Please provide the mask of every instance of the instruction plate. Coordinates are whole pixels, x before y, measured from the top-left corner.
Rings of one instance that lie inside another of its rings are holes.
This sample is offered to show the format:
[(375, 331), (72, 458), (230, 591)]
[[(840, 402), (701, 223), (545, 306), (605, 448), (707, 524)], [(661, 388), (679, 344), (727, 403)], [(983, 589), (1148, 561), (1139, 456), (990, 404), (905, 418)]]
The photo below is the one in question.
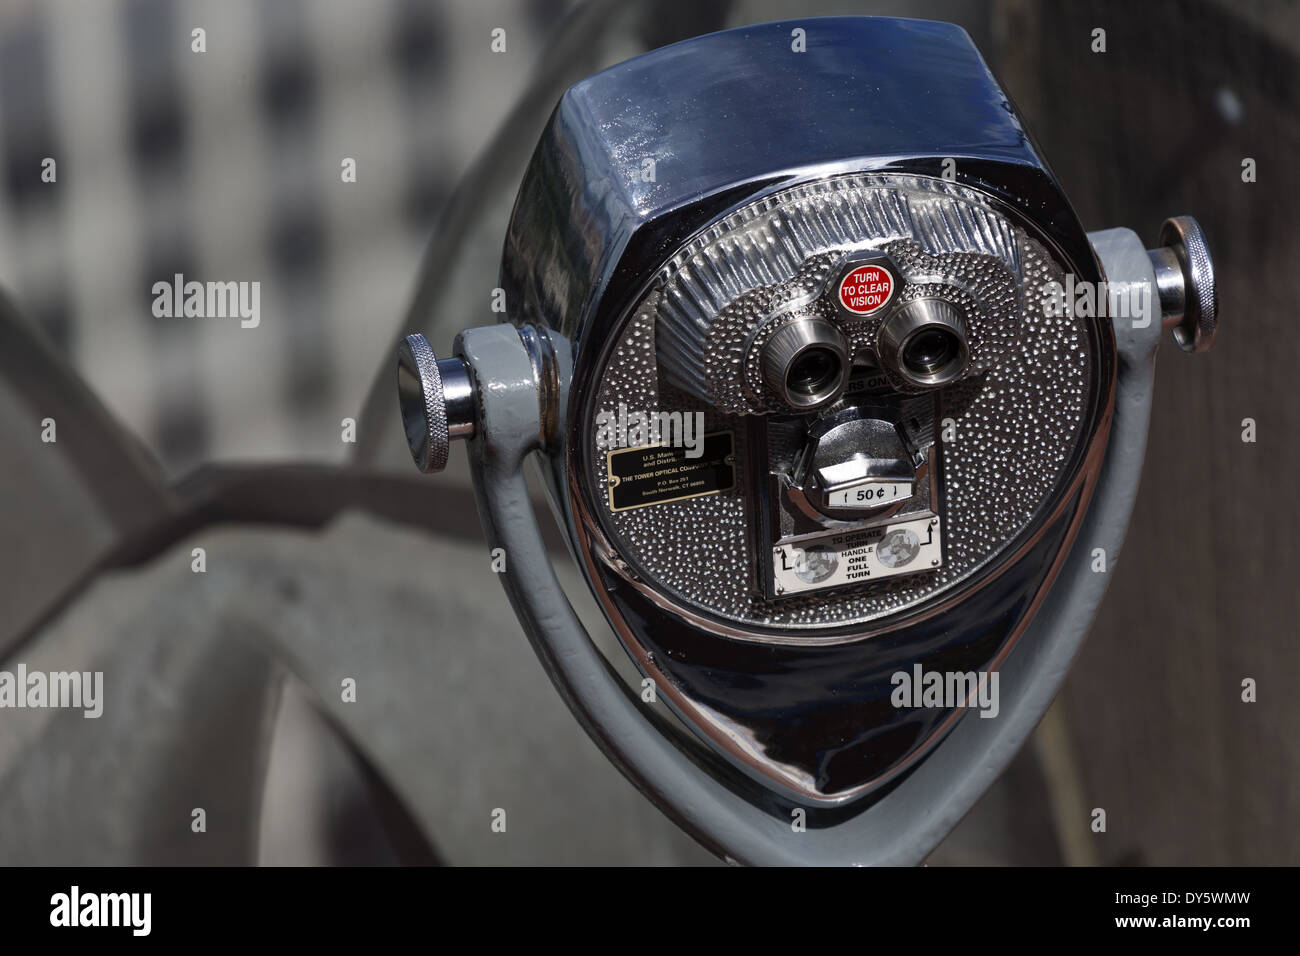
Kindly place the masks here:
[(941, 520), (935, 516), (924, 516), (916, 519), (865, 529), (821, 535), (775, 546), (773, 550), (773, 567), (776, 595), (786, 595), (867, 582), (888, 577), (934, 570), (942, 565)]

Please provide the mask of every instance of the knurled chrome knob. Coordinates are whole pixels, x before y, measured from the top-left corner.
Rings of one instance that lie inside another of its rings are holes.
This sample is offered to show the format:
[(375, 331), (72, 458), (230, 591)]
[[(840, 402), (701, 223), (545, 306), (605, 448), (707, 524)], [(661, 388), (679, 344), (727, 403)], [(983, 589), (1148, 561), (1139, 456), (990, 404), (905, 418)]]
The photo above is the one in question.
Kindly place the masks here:
[(472, 437), (475, 429), (474, 399), (471, 379), (461, 358), (439, 360), (423, 334), (407, 335), (398, 348), (398, 396), (403, 428), (413, 460), (422, 473), (440, 472), (446, 467), (451, 439)]
[(1148, 251), (1156, 276), (1163, 326), (1171, 329), (1178, 345), (1187, 352), (1205, 352), (1213, 346), (1217, 330), (1217, 293), (1212, 263), (1204, 233), (1192, 216), (1177, 216), (1165, 220), (1160, 230), (1159, 248)]

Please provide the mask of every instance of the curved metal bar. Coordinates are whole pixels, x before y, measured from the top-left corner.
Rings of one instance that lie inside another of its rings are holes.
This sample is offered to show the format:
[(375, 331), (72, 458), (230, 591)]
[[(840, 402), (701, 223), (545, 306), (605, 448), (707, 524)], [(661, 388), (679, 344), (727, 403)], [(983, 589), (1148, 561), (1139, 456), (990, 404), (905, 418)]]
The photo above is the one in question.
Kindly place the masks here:
[[(6, 292), (0, 289), (0, 424), (4, 427), (10, 464), (0, 479), (0, 492), (12, 505), (0, 519), (7, 555), (0, 559), (0, 605), (6, 609), (0, 624), (0, 657), (12, 653), (33, 630), (93, 577), (104, 554), (142, 529), (176, 514), (181, 506), (152, 456), (112, 415), (62, 355), (36, 329)], [(50, 442), (42, 436), (46, 420), (53, 422)]]

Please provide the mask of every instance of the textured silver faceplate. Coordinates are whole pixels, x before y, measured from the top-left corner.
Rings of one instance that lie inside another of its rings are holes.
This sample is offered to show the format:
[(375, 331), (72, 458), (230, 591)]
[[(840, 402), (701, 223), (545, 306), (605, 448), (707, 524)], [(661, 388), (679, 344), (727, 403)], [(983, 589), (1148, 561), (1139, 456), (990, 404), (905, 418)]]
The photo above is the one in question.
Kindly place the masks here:
[[(746, 416), (721, 412), (665, 373), (660, 357), (665, 289), (699, 248), (724, 236), (726, 221), (749, 222), (782, 205), (784, 193), (776, 193), (728, 217), (677, 256), (629, 316), (602, 375), (594, 409), (615, 415), (621, 402), (628, 409), (703, 411), (707, 431), (732, 430), (736, 438), (737, 482), (730, 492), (601, 516), (612, 545), (637, 574), (685, 607), (735, 623), (813, 629), (865, 623), (912, 606), (958, 584), (995, 559), (1006, 544), (1026, 529), (1068, 476), (1063, 473), (1078, 442), (1093, 377), (1086, 319), (1046, 314), (1039, 295), (1017, 295), (1018, 314), (1004, 325), (1013, 342), (989, 370), (942, 389), (940, 420), (954, 420), (956, 440), (940, 443), (944, 483), (945, 565), (932, 573), (880, 581), (849, 592), (765, 601), (758, 594), (751, 529), (758, 503), (750, 500)], [(1049, 280), (1064, 282), (1064, 271), (1043, 246), (987, 205), (978, 193), (954, 184), (918, 177), (875, 174), (850, 177), (858, 185), (907, 188), (955, 198), (980, 227), (961, 236), (981, 236), (990, 249), (953, 251), (954, 235), (937, 217), (925, 217), (915, 237), (896, 236), (904, 222), (895, 216), (879, 225), (880, 235), (862, 231), (872, 220), (841, 215), (823, 220), (824, 251), (883, 246), (905, 262), (911, 256), (931, 262), (956, 255), (1007, 262), (1004, 244), (1010, 242), (1022, 290), (1036, 290)], [(752, 316), (764, 310), (801, 270), (820, 267), (790, 255), (768, 257), (737, 296), (753, 302)], [(604, 447), (588, 432), (590, 474), (597, 483), (596, 501), (608, 500)], [(811, 186), (786, 191), (793, 197), (806, 201)], [(724, 351), (722, 358), (740, 372), (736, 357)], [(996, 340), (1001, 334), (996, 329), (983, 333)], [(719, 312), (736, 303), (719, 302)]]
[[(989, 368), (1016, 345), (1021, 317), (1021, 255), (1011, 223), (940, 180), (879, 175), (845, 177), (790, 189), (732, 213), (689, 244), (663, 268), (656, 332), (664, 380), (733, 414), (779, 412), (783, 407), (762, 378), (759, 359), (762, 344), (780, 327), (779, 317), (798, 312), (833, 319), (839, 316), (834, 294), (822, 295), (847, 254), (867, 248), (888, 253), (905, 280), (891, 303), (892, 308), (914, 298), (937, 297), (950, 301), (966, 319), (971, 357), (970, 376)], [(873, 350), (881, 322), (893, 309), (838, 323), (856, 350)], [(896, 389), (909, 392), (913, 387), (885, 369)]]

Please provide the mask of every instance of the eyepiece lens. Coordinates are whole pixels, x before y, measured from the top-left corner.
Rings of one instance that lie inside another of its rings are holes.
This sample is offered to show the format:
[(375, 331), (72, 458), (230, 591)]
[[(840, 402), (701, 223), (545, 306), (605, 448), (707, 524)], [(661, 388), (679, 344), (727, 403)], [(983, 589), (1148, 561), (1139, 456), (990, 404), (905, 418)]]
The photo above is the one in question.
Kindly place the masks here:
[(835, 383), (839, 378), (841, 371), (840, 360), (837, 354), (829, 348), (814, 347), (804, 350), (790, 365), (786, 377), (787, 388), (792, 392), (804, 395), (816, 395)]
[(954, 333), (942, 327), (923, 328), (910, 337), (903, 348), (902, 360), (909, 371), (919, 375), (929, 375), (941, 370), (958, 357), (960, 350), (960, 343)]
[(821, 318), (806, 316), (778, 319), (778, 326), (762, 345), (760, 356), (763, 377), (779, 403), (794, 411), (804, 411), (821, 406), (835, 399), (845, 385), (852, 348), (846, 337), (836, 326)]

